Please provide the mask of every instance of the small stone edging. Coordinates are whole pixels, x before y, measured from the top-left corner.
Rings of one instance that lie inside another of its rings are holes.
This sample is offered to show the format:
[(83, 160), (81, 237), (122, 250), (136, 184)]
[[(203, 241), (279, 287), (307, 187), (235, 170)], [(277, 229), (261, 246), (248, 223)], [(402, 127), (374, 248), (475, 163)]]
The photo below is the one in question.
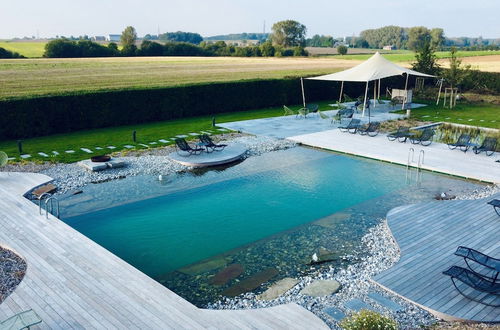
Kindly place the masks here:
[(2, 303), (15, 289), (20, 283), (24, 277), (27, 268), (27, 264), (25, 260), (11, 250), (0, 246), (0, 303)]

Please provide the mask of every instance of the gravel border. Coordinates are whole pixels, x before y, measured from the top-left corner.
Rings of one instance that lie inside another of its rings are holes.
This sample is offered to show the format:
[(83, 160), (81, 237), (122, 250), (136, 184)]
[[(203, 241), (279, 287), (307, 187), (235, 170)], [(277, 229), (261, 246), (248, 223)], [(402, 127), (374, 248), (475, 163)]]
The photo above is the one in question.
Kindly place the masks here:
[(6, 248), (0, 247), (0, 304), (11, 294), (20, 283), (24, 277), (27, 267), (26, 261), (14, 252)]

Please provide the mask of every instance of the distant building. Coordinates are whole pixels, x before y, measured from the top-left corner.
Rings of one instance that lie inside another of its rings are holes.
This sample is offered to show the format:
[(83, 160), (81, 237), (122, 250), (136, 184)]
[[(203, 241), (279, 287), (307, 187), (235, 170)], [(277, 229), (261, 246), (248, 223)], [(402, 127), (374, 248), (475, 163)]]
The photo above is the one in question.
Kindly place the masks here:
[(383, 46), (383, 50), (394, 50), (397, 48), (393, 45), (385, 45), (387, 46)]
[(100, 41), (106, 41), (106, 37), (104, 36), (94, 36), (90, 39), (93, 41), (99, 42)]
[(120, 34), (109, 34), (107, 38), (107, 41), (112, 42), (120, 42), (121, 36)]
[(213, 44), (219, 41), (222, 41), (226, 43), (226, 45), (231, 46), (241, 47), (252, 46), (258, 45), (260, 41), (258, 40), (206, 40), (204, 41), (208, 44)]

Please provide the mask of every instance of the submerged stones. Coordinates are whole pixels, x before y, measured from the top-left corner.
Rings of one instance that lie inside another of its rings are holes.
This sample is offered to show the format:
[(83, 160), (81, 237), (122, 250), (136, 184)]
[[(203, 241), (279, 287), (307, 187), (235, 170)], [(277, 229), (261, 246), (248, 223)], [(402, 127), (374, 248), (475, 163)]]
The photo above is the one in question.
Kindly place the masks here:
[(338, 281), (334, 280), (317, 280), (305, 287), (299, 294), (315, 297), (319, 297), (326, 296), (336, 293), (340, 290), (341, 285)]
[(335, 213), (331, 215), (318, 220), (313, 223), (314, 225), (321, 226), (327, 228), (337, 228), (338, 224), (339, 223), (350, 219), (351, 215), (350, 213)]
[(313, 255), (312, 259), (309, 264), (313, 265), (314, 264), (319, 264), (327, 262), (334, 261), (338, 259), (342, 256), (342, 253), (336, 253), (327, 249), (323, 247), (320, 247), (318, 252), (313, 254)]
[(222, 270), (218, 273), (211, 279), (210, 279), (209, 283), (215, 285), (220, 285), (218, 286), (224, 285), (230, 281), (231, 280), (237, 277), (243, 273), (244, 269), (244, 267), (240, 264), (232, 264)]
[(225, 296), (233, 297), (237, 296), (243, 293), (251, 291), (257, 288), (263, 283), (268, 281), (277, 275), (278, 271), (274, 268), (269, 268), (257, 273), (228, 288), (221, 293)]
[(257, 296), (258, 301), (259, 300), (272, 300), (277, 298), (285, 293), (291, 289), (300, 282), (299, 281), (299, 280), (292, 278), (285, 278), (281, 280), (280, 280), (275, 283), (270, 287), (263, 293)]
[(201, 262), (184, 267), (178, 270), (180, 272), (187, 275), (197, 275), (213, 270), (224, 267), (225, 266), (232, 261), (230, 258), (221, 257), (217, 258), (211, 259), (207, 261)]

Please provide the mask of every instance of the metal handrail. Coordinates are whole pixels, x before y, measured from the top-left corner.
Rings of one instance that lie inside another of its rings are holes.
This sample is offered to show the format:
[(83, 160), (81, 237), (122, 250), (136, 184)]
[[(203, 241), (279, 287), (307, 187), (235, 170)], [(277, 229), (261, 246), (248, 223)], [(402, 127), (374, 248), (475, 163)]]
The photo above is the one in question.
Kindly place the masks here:
[[(407, 163), (407, 169), (409, 168), (410, 164), (414, 162), (414, 153), (415, 151), (413, 147), (409, 148)], [(412, 156), (410, 162), (410, 155)]]
[(43, 193), (38, 197), (39, 205), (39, 214), (42, 215), (42, 201), (45, 196), (50, 196), (52, 195), (46, 192), (44, 193)]
[(45, 200), (45, 205), (46, 217), (48, 220), (49, 209), (49, 205), (50, 207), (50, 213), (53, 214), (54, 208), (54, 203), (55, 201), (56, 208), (57, 214), (56, 212), (56, 217), (59, 218), (60, 214), (59, 200), (54, 196), (52, 196)]
[(418, 164), (417, 166), (419, 170), (421, 170), (423, 163), (424, 165), (425, 152), (422, 148), (419, 153)]

